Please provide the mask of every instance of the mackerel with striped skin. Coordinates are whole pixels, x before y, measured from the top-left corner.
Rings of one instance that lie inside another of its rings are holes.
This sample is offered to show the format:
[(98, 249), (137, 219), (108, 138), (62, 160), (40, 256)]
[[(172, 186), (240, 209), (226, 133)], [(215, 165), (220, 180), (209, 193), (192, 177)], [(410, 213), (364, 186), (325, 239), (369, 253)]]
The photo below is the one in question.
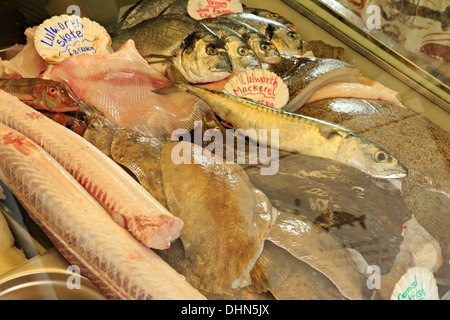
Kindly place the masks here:
[[(409, 171), (396, 159), (385, 150), (376, 144), (346, 128), (332, 123), (313, 118), (268, 107), (250, 100), (181, 82), (175, 82), (172, 86), (159, 89), (154, 92), (162, 94), (178, 91), (185, 91), (195, 95), (204, 100), (217, 115), (237, 128), (247, 131), (249, 138), (260, 143), (257, 136), (251, 135), (255, 131), (247, 129), (259, 130), (264, 129), (268, 130), (267, 137), (267, 145), (285, 151), (332, 159), (357, 168), (376, 178), (404, 178)], [(272, 129), (278, 130), (279, 138), (277, 144), (270, 144)]]

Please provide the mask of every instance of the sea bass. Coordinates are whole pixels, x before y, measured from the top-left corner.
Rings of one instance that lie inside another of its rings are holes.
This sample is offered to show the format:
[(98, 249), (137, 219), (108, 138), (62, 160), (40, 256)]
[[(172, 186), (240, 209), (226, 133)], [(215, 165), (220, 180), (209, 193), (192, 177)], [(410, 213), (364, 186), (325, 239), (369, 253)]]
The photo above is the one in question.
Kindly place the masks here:
[(15, 97), (0, 91), (0, 122), (18, 131), (27, 136), (48, 152), (56, 160), (102, 205), (116, 223), (128, 231), (137, 239), (148, 247), (164, 249), (168, 248), (173, 240), (178, 238), (183, 225), (182, 221), (173, 215), (150, 195), (142, 186), (118, 165), (82, 137), (62, 126), (21, 102)]
[(112, 47), (116, 50), (123, 46), (129, 39), (133, 40), (139, 53), (150, 63), (165, 61), (173, 65), (183, 76), (189, 83), (206, 83), (221, 80), (228, 77), (232, 69), (231, 62), (222, 42), (215, 34), (198, 21), (192, 18), (179, 19), (177, 15), (169, 15), (165, 16), (159, 16), (145, 21), (129, 29), (122, 30), (113, 40)]
[(11, 79), (0, 79), (0, 88), (6, 92), (13, 95), (26, 104), (36, 109), (57, 112), (63, 112), (74, 111), (78, 109), (82, 101), (76, 98), (69, 86), (65, 84), (56, 81), (37, 78), (13, 78)]
[[(151, 250), (143, 246), (126, 231), (114, 222), (105, 210), (66, 170), (37, 144), (24, 135), (0, 123), (0, 177), (4, 180), (35, 222), (39, 225), (62, 255), (72, 264), (78, 266), (83, 274), (109, 299), (205, 299), (202, 295), (196, 290), (181, 276)], [(2, 97), (2, 104), (6, 101)]]
[[(285, 151), (332, 159), (357, 168), (372, 176), (379, 178), (401, 178), (407, 176), (407, 169), (396, 159), (385, 150), (367, 139), (344, 127), (332, 123), (309, 117), (272, 108), (235, 96), (191, 85), (181, 82), (176, 82), (173, 86), (159, 89), (158, 93), (167, 93), (179, 90), (188, 92), (199, 97), (206, 102), (215, 113), (222, 119), (232, 124), (235, 128), (242, 129), (251, 140)], [(256, 130), (267, 129), (267, 141), (259, 141), (259, 136)]]

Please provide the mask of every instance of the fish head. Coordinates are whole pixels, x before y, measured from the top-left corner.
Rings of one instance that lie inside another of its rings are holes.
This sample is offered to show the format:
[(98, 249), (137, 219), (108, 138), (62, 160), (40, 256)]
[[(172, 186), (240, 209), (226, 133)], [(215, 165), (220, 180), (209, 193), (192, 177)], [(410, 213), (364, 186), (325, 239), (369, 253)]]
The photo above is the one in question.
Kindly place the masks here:
[(266, 10), (261, 10), (256, 14), (258, 15), (265, 18), (270, 19), (277, 22), (282, 24), (286, 26), (290, 29), (294, 31), (295, 31), (295, 25), (283, 16), (277, 13)]
[(348, 165), (355, 167), (376, 178), (391, 179), (403, 178), (407, 176), (408, 172), (407, 168), (405, 167), (387, 151), (383, 149), (383, 148), (363, 137), (355, 134), (350, 134), (344, 138), (337, 155), (337, 160), (338, 160)]
[(302, 54), (303, 47), (303, 43), (302, 39), (300, 35), (294, 31), (283, 25), (281, 25), (277, 28), (272, 28), (272, 30), (268, 31), (269, 35), (268, 37), (273, 44), (274, 44), (282, 55), (297, 55)]
[(262, 34), (255, 33), (249, 36), (247, 40), (249, 44), (254, 50), (261, 62), (269, 64), (276, 64), (281, 62), (281, 56), (279, 51), (273, 43)]
[(177, 67), (189, 83), (201, 83), (212, 82), (222, 80), (230, 76), (233, 69), (229, 56), (222, 42), (217, 36), (209, 32), (193, 32), (184, 41), (183, 49), (180, 56), (180, 60)]
[(256, 53), (248, 43), (242, 40), (242, 38), (238, 36), (229, 36), (223, 41), (231, 61), (234, 72), (244, 71), (248, 69), (252, 69), (261, 67), (261, 62), (258, 57)]
[(63, 83), (57, 81), (49, 80), (44, 82), (41, 82), (34, 87), (34, 94), (40, 102), (39, 105), (46, 106), (46, 111), (59, 112), (67, 112), (77, 110), (79, 106), (78, 100), (73, 92), (69, 86)]
[(83, 135), (84, 138), (95, 146), (104, 153), (109, 156), (111, 155), (111, 148), (112, 142), (116, 133), (120, 128), (116, 125), (103, 116), (97, 114), (93, 114), (88, 118), (88, 122), (87, 129)]
[(44, 111), (42, 111), (43, 114), (52, 120), (60, 124), (70, 130), (78, 134), (79, 135), (83, 136), (83, 135), (87, 128), (87, 125), (82, 121), (76, 118), (69, 115), (69, 114)]

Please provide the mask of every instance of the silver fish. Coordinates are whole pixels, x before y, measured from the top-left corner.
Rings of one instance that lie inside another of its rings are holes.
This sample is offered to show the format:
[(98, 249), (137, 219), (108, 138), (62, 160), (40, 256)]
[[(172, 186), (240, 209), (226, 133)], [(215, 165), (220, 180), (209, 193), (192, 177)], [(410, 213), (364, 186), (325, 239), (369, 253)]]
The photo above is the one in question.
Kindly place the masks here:
[[(256, 130), (267, 129), (267, 141), (262, 142), (267, 145), (280, 150), (332, 159), (357, 168), (377, 178), (401, 178), (407, 176), (407, 169), (396, 159), (385, 150), (376, 144), (346, 128), (332, 123), (313, 118), (268, 107), (264, 105), (235, 96), (180, 82), (176, 82), (173, 86), (159, 89), (157, 93), (168, 93), (181, 90), (194, 94), (206, 102), (215, 113), (222, 119), (230, 123), (236, 128), (242, 129), (252, 141), (260, 142)], [(272, 136), (272, 130), (276, 131)]]
[(112, 46), (115, 51), (123, 46), (129, 39), (133, 40), (139, 53), (150, 63), (162, 62), (168, 62), (174, 66), (189, 83), (203, 83), (217, 81), (227, 78), (230, 74), (232, 70), (232, 64), (222, 42), (214, 33), (198, 21), (192, 18), (188, 17), (181, 19), (176, 15), (164, 15), (147, 20), (129, 29), (122, 30), (117, 36), (113, 38)]

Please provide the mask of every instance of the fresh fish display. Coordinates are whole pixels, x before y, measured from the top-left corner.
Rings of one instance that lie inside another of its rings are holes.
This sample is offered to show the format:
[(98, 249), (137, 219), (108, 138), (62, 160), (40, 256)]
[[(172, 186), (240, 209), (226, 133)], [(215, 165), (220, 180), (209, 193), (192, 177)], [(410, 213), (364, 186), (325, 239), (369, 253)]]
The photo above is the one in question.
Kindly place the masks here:
[(345, 62), (334, 59), (330, 59), (302, 56), (292, 56), (282, 56), (282, 61), (275, 65), (270, 66), (268, 69), (281, 77), (288, 87), (289, 91), (289, 99), (288, 103), (283, 109), (287, 111), (295, 111), (301, 108), (311, 97), (315, 92), (326, 85), (338, 82), (353, 83), (359, 82), (359, 78), (362, 73), (352, 65)]
[(0, 91), (0, 122), (9, 126), (27, 136), (43, 148), (65, 168), (107, 211), (115, 222), (131, 233), (137, 239), (150, 248), (166, 249), (179, 236), (183, 223), (180, 219), (174, 216), (151, 196), (145, 189), (118, 165), (79, 135), (67, 129), (24, 104), (12, 96)]
[(78, 109), (81, 103), (75, 96), (69, 86), (56, 81), (36, 78), (14, 78), (12, 79), (0, 79), (0, 89), (15, 96), (24, 103), (36, 109), (57, 112), (63, 112), (74, 111)]
[(221, 80), (228, 77), (232, 69), (230, 59), (225, 49), (223, 44), (218, 37), (201, 23), (193, 18), (187, 17), (181, 19), (176, 15), (167, 15), (165, 16), (159, 16), (145, 21), (129, 29), (122, 30), (117, 36), (113, 38), (112, 48), (116, 50), (123, 46), (129, 39), (133, 40), (139, 53), (150, 63), (165, 61), (174, 66), (189, 83), (203, 83)]
[[(375, 143), (381, 143), (397, 157), (408, 169), (408, 176), (402, 180), (402, 196), (407, 206), (417, 219), (436, 239), (442, 247), (442, 252), (445, 262), (450, 261), (450, 239), (449, 234), (441, 225), (450, 225), (450, 217), (448, 209), (450, 205), (450, 164), (448, 155), (450, 154), (450, 133), (441, 128), (417, 112), (394, 103), (376, 100), (349, 98), (338, 98), (319, 101), (305, 105), (297, 112), (310, 116), (342, 125), (362, 134)], [(446, 279), (450, 278), (450, 263), (446, 263), (437, 271), (436, 276)], [(425, 157), (426, 154), (432, 154), (432, 157)]]
[(215, 33), (224, 44), (224, 46), (228, 53), (232, 66), (233, 72), (238, 72), (243, 71), (248, 69), (261, 68), (261, 62), (258, 57), (256, 53), (253, 49), (238, 33), (231, 29), (223, 25), (213, 24), (205, 24), (209, 29)]
[(247, 13), (237, 13), (225, 15), (222, 17), (229, 19), (234, 19), (242, 22), (256, 29), (265, 35), (275, 46), (282, 55), (299, 55), (304, 53), (303, 48), (303, 42), (301, 36), (297, 33), (283, 24), (273, 20), (256, 15)]
[(256, 29), (242, 22), (232, 19), (230, 19), (225, 16), (219, 16), (215, 18), (203, 19), (201, 23), (209, 27), (219, 24), (227, 27), (231, 29), (240, 34), (243, 38), (254, 50), (258, 57), (262, 63), (270, 64), (275, 64), (281, 62), (280, 53), (274, 44), (262, 33)]
[[(268, 107), (251, 101), (227, 94), (194, 86), (181, 82), (177, 82), (173, 86), (159, 89), (158, 93), (168, 93), (176, 91), (186, 91), (203, 99), (220, 118), (229, 122), (236, 128), (242, 129), (248, 135), (251, 140), (258, 142), (259, 137), (255, 130), (266, 129), (268, 138), (264, 143), (274, 148), (285, 151), (306, 154), (335, 160), (348, 165), (353, 166), (377, 178), (401, 178), (407, 176), (407, 169), (385, 150), (362, 136), (341, 126), (328, 122)], [(278, 137), (278, 141), (273, 142), (271, 130), (276, 130)]]
[(143, 246), (124, 229), (115, 223), (101, 205), (56, 161), (35, 143), (22, 134), (2, 124), (0, 124), (0, 175), (34, 220), (39, 225), (63, 256), (72, 264), (78, 266), (85, 276), (109, 299), (205, 299), (202, 295), (151, 250)]
[(201, 99), (185, 93), (179, 93), (167, 96), (163, 96), (156, 94), (150, 90), (170, 85), (172, 82), (145, 61), (136, 50), (131, 39), (124, 47), (112, 54), (104, 55), (82, 55), (69, 58), (60, 63), (46, 74), (47, 77), (68, 84), (79, 98), (96, 106), (108, 120), (119, 126), (151, 137), (170, 136), (175, 129), (193, 129), (194, 121), (201, 119), (207, 107)]
[[(186, 142), (178, 142), (162, 146), (161, 169), (165, 194), (169, 210), (185, 222), (180, 238), (183, 245), (185, 257), (188, 261), (190, 273), (186, 276), (196, 288), (205, 293), (231, 295), (234, 289), (245, 287), (251, 284), (250, 273), (263, 249), (265, 239), (278, 214), (264, 194), (250, 184), (247, 176), (241, 167), (213, 154), (199, 146)], [(175, 164), (172, 160), (173, 153), (186, 148), (191, 152), (182, 156), (189, 159), (188, 163)], [(188, 193), (195, 194), (195, 197), (185, 197)], [(213, 195), (206, 190), (214, 190)]]
[(283, 210), (294, 215), (300, 215), (315, 225), (320, 227), (338, 239), (347, 248), (355, 249), (368, 261), (369, 265), (377, 265), (382, 273), (388, 273), (392, 266), (395, 258), (400, 249), (402, 226), (404, 222), (411, 218), (411, 213), (402, 197), (401, 192), (392, 186), (389, 180), (380, 180), (369, 177), (359, 170), (328, 159), (313, 157), (300, 154), (291, 154), (280, 157), (278, 172), (271, 176), (261, 175), (258, 166), (248, 166), (245, 170), (252, 184), (266, 194), (274, 206), (283, 206)]
[(71, 116), (68, 114), (62, 113), (58, 113), (45, 111), (41, 111), (41, 113), (56, 122), (78, 134), (81, 136), (83, 135), (87, 128), (87, 127), (86, 123), (79, 119)]

